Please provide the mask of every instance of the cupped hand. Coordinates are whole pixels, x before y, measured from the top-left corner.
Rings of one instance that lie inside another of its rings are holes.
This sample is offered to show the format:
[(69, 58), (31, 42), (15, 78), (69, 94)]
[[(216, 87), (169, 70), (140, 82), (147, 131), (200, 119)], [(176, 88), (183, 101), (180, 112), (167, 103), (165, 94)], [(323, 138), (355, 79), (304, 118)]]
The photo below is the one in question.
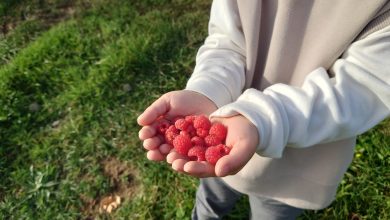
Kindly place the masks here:
[(172, 119), (176, 117), (190, 115), (201, 115), (199, 114), (209, 115), (217, 109), (216, 105), (212, 101), (202, 94), (193, 91), (185, 90), (181, 90), (179, 91), (175, 91), (169, 92), (163, 95), (149, 106), (137, 119), (138, 124), (142, 126), (141, 130), (139, 132), (139, 138), (143, 141), (143, 145), (147, 151), (147, 157), (149, 160), (160, 161), (165, 160), (167, 155), (171, 150), (171, 146), (167, 144), (163, 144), (164, 138), (158, 135), (156, 129), (157, 119), (162, 116), (168, 119)]
[(237, 115), (229, 118), (213, 118), (211, 122), (219, 122), (225, 125), (228, 130), (226, 141), (226, 145), (231, 147), (231, 150), (229, 154), (219, 159), (214, 166), (206, 162), (188, 161), (188, 159), (173, 151), (170, 152), (167, 156), (167, 162), (171, 164), (174, 170), (196, 177), (208, 177), (217, 176), (221, 177), (229, 175), (233, 175), (240, 171), (244, 167), (254, 154), (259, 141), (259, 137), (257, 129), (248, 119), (241, 115)]

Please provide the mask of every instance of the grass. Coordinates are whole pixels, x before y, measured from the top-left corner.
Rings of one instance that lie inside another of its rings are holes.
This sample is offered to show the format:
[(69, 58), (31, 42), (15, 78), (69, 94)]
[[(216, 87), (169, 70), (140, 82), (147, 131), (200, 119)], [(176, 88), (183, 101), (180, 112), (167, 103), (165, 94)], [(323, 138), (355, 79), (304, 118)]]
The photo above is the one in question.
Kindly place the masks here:
[[(0, 15), (10, 28), (0, 36), (0, 157), (0, 219), (189, 219), (198, 180), (172, 172), (167, 165), (148, 161), (137, 137), (138, 127), (135, 120), (145, 107), (165, 92), (183, 88), (193, 68), (196, 51), (206, 37), (209, 1), (165, 0), (151, 1), (104, 0), (84, 1), (5, 1), (0, 3)], [(389, 219), (390, 207), (389, 145), (390, 121), (386, 121), (359, 137), (355, 158), (339, 189), (336, 201), (328, 208), (319, 212), (308, 211), (299, 219)], [(123, 199), (121, 206), (111, 214), (99, 213), (99, 203), (103, 198), (118, 193)], [(245, 219), (249, 210), (245, 196), (226, 219)], [(28, 14), (19, 18), (19, 14)]]

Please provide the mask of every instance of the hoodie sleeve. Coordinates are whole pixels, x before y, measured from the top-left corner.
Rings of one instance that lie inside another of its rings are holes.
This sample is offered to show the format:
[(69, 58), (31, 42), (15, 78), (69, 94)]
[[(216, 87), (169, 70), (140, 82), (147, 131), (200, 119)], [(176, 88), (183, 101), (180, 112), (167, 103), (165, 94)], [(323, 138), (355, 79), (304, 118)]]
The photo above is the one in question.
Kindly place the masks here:
[[(257, 149), (257, 153), (263, 156), (277, 158), (281, 157), (285, 147), (305, 148), (318, 144), (340, 140), (358, 135), (368, 130), (390, 115), (390, 25), (367, 36), (363, 39), (351, 44), (340, 59), (338, 59), (328, 71), (321, 67), (314, 70), (306, 77), (302, 87), (295, 87), (283, 84), (276, 84), (269, 87), (262, 92), (254, 89), (248, 89), (234, 102), (222, 107), (210, 116), (226, 117), (241, 114), (248, 118), (258, 128), (260, 143)], [(329, 75), (336, 76), (329, 79)]]
[(198, 92), (204, 95), (214, 102), (219, 107), (234, 101), (241, 95), (245, 82), (245, 40), (241, 28), (236, 1), (214, 0), (211, 9), (211, 13), (209, 23), (209, 34), (204, 43), (200, 48), (196, 57), (196, 63), (194, 71), (186, 85), (186, 90), (190, 90)]

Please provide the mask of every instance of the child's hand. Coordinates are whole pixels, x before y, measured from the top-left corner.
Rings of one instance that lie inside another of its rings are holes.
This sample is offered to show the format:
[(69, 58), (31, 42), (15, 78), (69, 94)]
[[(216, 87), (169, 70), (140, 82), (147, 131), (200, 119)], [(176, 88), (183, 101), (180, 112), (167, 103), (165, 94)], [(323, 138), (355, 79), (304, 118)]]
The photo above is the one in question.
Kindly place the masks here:
[(231, 117), (229, 118), (216, 118), (212, 120), (214, 122), (219, 121), (227, 127), (228, 131), (226, 141), (226, 145), (232, 147), (230, 153), (217, 161), (215, 167), (206, 162), (188, 161), (184, 157), (173, 151), (167, 155), (167, 162), (172, 164), (172, 168), (179, 172), (182, 172), (195, 177), (204, 177), (217, 176), (221, 177), (235, 174), (242, 169), (254, 154), (257, 146), (259, 142), (259, 138), (257, 128), (247, 119), (241, 115)]
[(194, 115), (208, 115), (215, 111), (217, 108), (215, 104), (205, 96), (196, 92), (185, 90), (175, 91), (167, 93), (163, 95), (153, 103), (138, 117), (137, 121), (139, 125), (143, 126), (139, 132), (139, 138), (143, 141), (143, 145), (146, 150), (148, 150), (147, 157), (150, 160), (160, 161), (165, 159), (172, 147), (167, 144), (162, 144), (162, 137), (157, 136), (156, 127), (156, 119), (164, 115), (168, 119), (172, 119), (179, 116)]

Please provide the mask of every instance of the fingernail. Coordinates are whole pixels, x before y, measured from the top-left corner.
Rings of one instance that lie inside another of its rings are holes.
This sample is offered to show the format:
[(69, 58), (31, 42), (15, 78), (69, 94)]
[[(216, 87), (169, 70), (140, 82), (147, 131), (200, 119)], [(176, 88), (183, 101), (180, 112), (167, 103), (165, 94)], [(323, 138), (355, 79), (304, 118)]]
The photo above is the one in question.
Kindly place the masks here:
[(140, 114), (137, 118), (137, 120), (136, 120), (138, 125), (141, 125), (140, 120), (141, 115)]

